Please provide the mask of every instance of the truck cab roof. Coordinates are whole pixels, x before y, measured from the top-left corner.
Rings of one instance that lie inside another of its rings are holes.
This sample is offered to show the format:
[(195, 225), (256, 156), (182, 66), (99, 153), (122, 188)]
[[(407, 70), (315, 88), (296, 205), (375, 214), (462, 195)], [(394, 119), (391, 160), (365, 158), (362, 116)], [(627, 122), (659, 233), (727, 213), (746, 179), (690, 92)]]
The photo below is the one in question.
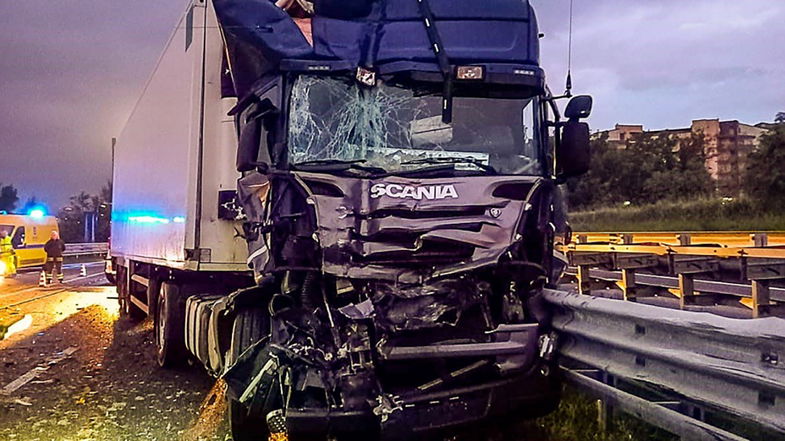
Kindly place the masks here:
[(538, 28), (535, 14), (527, 0), (426, 0), (434, 21), (428, 19), (416, 0), (316, 0), (311, 22), (312, 43), (291, 16), (268, 0), (214, 0), (214, 5), (226, 42), (238, 96), (246, 95), (253, 81), (271, 72), (287, 70), (313, 72), (350, 71), (360, 67), (371, 69), (381, 74), (416, 71), (439, 73), (441, 69), (428, 27), (435, 29), (451, 66), (483, 66), (485, 74), (480, 80), (493, 83), (516, 84), (544, 88), (544, 75), (540, 66)]

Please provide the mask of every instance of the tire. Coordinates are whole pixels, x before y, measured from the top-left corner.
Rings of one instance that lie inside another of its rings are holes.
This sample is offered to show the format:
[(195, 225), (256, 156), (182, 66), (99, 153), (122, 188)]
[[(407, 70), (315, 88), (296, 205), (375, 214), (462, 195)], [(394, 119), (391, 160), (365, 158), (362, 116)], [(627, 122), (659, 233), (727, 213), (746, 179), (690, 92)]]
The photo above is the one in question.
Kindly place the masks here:
[[(239, 312), (234, 321), (230, 348), (227, 355), (226, 366), (231, 366), (239, 357), (242, 353), (256, 342), (270, 333), (270, 319), (267, 311), (262, 308), (249, 308)], [(266, 440), (269, 434), (267, 425), (263, 418), (249, 416), (247, 408), (235, 400), (228, 399), (228, 418), (233, 441), (255, 441)]]
[(163, 282), (157, 300), (154, 318), (154, 339), (156, 350), (156, 356), (159, 366), (166, 368), (171, 368), (183, 365), (186, 360), (186, 350), (184, 340), (184, 307), (179, 285), (169, 282)]

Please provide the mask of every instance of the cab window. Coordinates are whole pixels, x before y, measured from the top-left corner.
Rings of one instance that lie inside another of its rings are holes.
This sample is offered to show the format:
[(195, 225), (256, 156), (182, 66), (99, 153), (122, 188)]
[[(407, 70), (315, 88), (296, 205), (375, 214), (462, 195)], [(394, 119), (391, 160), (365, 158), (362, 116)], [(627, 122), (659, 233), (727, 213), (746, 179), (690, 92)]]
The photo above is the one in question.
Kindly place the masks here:
[(25, 227), (21, 226), (19, 227), (18, 227), (12, 239), (12, 244), (14, 248), (19, 248), (23, 246), (25, 242)]
[(14, 226), (12, 225), (0, 225), (0, 231), (4, 231), (10, 236), (12, 233), (14, 229)]

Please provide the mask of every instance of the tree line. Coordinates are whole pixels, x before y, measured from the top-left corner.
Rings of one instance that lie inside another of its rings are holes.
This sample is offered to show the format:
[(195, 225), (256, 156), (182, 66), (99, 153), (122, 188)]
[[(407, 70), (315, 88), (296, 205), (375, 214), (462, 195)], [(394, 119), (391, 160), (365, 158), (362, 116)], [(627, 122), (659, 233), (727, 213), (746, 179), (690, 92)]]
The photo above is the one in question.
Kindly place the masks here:
[(677, 199), (710, 195), (714, 190), (714, 183), (705, 167), (706, 156), (704, 151), (705, 141), (702, 135), (692, 133), (689, 138), (680, 141), (672, 136), (653, 135), (644, 133), (638, 135), (624, 148), (618, 148), (607, 142), (607, 134), (591, 141), (592, 154), (590, 170), (585, 176), (567, 181), (568, 202), (571, 209), (577, 210), (624, 204), (632, 204), (639, 205), (653, 203), (664, 199)]
[(769, 132), (762, 137), (760, 147), (748, 156), (748, 165), (744, 183), (745, 192), (748, 197), (758, 203), (761, 209), (768, 211), (781, 211), (785, 205), (785, 111), (777, 115), (783, 120)]
[[(83, 191), (69, 198), (68, 204), (57, 211), (56, 215), (61, 236), (68, 243), (82, 242), (86, 240), (85, 233), (85, 221), (87, 216), (95, 216), (95, 241), (104, 242), (108, 240), (110, 236), (111, 206), (112, 200), (112, 183), (108, 182), (97, 194), (90, 194)], [(43, 205), (35, 196), (30, 197), (23, 205), (19, 206), (18, 190), (13, 184), (0, 184), (0, 212), (23, 214), (27, 214), (33, 209)]]
[[(578, 211), (609, 206), (650, 204), (663, 200), (691, 200), (715, 196), (715, 183), (706, 169), (705, 139), (700, 133), (692, 133), (689, 138), (679, 140), (673, 136), (643, 133), (638, 135), (624, 148), (619, 148), (607, 142), (607, 136), (596, 138), (591, 142), (592, 154), (590, 170), (585, 176), (567, 181), (568, 204), (571, 210)], [(742, 196), (758, 204), (764, 209), (782, 207), (785, 201), (785, 112), (780, 112), (775, 120), (779, 123), (773, 126), (769, 133), (763, 136), (757, 149), (749, 155), (743, 177)]]

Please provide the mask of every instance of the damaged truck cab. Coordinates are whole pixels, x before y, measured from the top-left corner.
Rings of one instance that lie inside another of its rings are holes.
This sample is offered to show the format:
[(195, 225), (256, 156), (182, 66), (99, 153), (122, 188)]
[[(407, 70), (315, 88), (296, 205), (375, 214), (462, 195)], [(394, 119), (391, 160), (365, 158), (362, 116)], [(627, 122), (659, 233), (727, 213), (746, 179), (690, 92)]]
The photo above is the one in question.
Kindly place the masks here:
[(182, 20), (118, 142), (114, 192), (112, 253), (122, 311), (129, 316), (152, 315), (159, 362), (166, 367), (192, 355), (226, 384), (234, 440), (260, 440), (269, 432), (338, 437), (360, 433), (364, 438), (405, 439), (501, 415), (530, 419), (548, 412), (558, 403), (558, 372), (551, 359), (555, 344), (541, 290), (559, 279), (564, 265), (554, 258), (554, 237), (567, 232), (558, 184), (587, 170), (589, 159), (589, 96), (573, 97), (562, 121), (539, 63), (539, 33), (534, 9), (524, 0), (195, 0)]
[[(234, 110), (239, 136), (237, 169), (244, 174), (237, 186), (247, 219), (243, 229), (259, 288), (253, 291), (259, 306), (254, 322), (264, 328), (226, 373), (235, 423), (282, 414), (290, 431), (333, 433), (369, 430), (406, 440), (415, 434), (510, 412), (529, 418), (546, 412), (557, 403), (557, 384), (550, 360), (554, 342), (548, 331), (548, 310), (539, 294), (546, 284), (555, 282), (560, 270), (552, 264), (557, 179), (582, 173), (588, 163), (588, 126), (577, 119), (588, 116), (592, 100), (580, 96), (567, 108), (571, 120), (560, 124), (539, 63), (538, 30), (534, 11), (526, 0), (460, 0), (374, 0), (293, 2), (288, 13), (269, 1), (213, 0), (226, 44), (231, 85), (241, 102)], [(555, 128), (555, 150), (548, 140)]]

